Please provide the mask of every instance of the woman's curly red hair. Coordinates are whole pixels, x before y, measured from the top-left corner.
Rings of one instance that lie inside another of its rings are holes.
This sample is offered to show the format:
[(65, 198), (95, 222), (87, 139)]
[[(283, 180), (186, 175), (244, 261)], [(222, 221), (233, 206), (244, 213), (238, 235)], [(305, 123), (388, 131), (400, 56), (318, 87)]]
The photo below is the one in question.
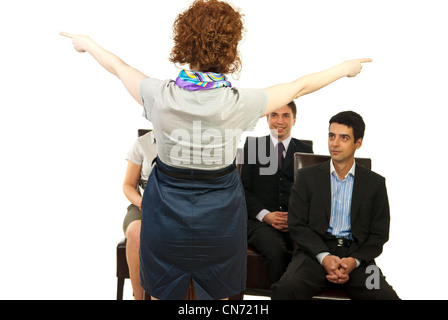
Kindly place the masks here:
[(209, 72), (213, 72), (225, 74), (230, 73), (238, 73), (241, 68), (241, 61), (238, 50), (238, 43), (242, 39), (244, 30), (243, 23), (243, 15), (228, 4), (224, 2), (216, 0), (196, 0), (189, 9), (178, 15), (173, 26), (173, 38), (175, 44), (171, 52), (170, 61), (174, 63), (186, 64), (199, 69), (196, 71)]

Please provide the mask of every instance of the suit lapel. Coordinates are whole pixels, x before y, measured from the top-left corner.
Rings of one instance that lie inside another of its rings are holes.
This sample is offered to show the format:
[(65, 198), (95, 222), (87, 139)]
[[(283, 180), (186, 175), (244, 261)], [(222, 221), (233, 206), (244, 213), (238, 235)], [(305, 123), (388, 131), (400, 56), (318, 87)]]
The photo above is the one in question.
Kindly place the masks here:
[(331, 213), (331, 193), (330, 170), (330, 163), (331, 162), (327, 161), (319, 165), (318, 177), (317, 178), (319, 187), (321, 192), (322, 198), (323, 204), (324, 202), (325, 211), (329, 224)]
[(291, 139), (288, 147), (284, 161), (282, 165), (282, 167), (279, 171), (280, 175), (281, 174), (292, 164), (294, 159), (294, 155), (293, 155), (296, 151), (296, 146), (293, 139)]
[(368, 181), (368, 171), (356, 163), (355, 172), (355, 177), (352, 196), (351, 213), (351, 221), (352, 227), (354, 222), (359, 211), (359, 209)]

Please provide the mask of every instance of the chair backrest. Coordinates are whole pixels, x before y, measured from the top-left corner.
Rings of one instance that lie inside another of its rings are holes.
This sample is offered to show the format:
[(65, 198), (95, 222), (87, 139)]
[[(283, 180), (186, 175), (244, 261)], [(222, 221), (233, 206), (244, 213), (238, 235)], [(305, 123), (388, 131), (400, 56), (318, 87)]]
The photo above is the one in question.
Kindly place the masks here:
[[(328, 155), (322, 155), (296, 152), (294, 155), (294, 180), (298, 170), (305, 167), (327, 161), (332, 158)], [(365, 167), (370, 170), (371, 168), (371, 158), (363, 158), (355, 157), (355, 161), (359, 164)]]
[(139, 137), (151, 131), (154, 131), (151, 129), (138, 129), (138, 137)]
[(313, 141), (311, 140), (306, 140), (300, 139), (300, 141), (305, 143), (306, 144), (311, 145), (309, 146), (313, 147)]

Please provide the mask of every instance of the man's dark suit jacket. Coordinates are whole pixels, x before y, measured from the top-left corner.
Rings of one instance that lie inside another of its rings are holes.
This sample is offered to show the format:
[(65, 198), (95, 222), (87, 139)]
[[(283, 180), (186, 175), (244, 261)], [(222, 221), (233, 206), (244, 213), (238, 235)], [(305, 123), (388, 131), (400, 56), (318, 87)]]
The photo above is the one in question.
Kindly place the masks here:
[[(313, 258), (318, 254), (325, 251), (331, 252), (323, 240), (328, 239), (327, 230), (329, 226), (331, 207), (330, 162), (328, 161), (323, 163), (301, 169), (297, 174), (296, 181), (292, 189), (289, 205), (288, 224), (291, 237), (306, 254)], [(388, 197), (384, 178), (356, 163), (351, 209), (351, 231), (355, 241), (350, 247), (348, 255), (364, 262), (370, 262), (380, 255), (384, 244), (388, 241), (390, 220)]]
[[(258, 154), (258, 143), (265, 143), (267, 156), (269, 156), (269, 151), (274, 149), (270, 136), (261, 137), (248, 137), (244, 147), (244, 161), (242, 167), (241, 175), (242, 181), (245, 191), (248, 216), (248, 230), (253, 231), (263, 223), (256, 219), (256, 215), (263, 209), (271, 211), (288, 211), (288, 207), (290, 191), (294, 181), (294, 153), (298, 152), (313, 153), (312, 146), (294, 138), (291, 139), (281, 170), (272, 175), (259, 175), (260, 168), (269, 166), (270, 164), (262, 165), (258, 156), (255, 164), (248, 164), (248, 139), (256, 139), (255, 143), (251, 144), (257, 147), (256, 153)], [(254, 150), (249, 151), (254, 153)]]

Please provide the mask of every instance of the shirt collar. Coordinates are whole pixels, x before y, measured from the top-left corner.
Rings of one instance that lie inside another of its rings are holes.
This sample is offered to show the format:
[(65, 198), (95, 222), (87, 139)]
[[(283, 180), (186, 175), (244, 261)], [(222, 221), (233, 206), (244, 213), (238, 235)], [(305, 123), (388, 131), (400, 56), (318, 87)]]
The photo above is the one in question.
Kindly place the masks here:
[[(355, 160), (351, 168), (347, 174), (344, 178), (345, 180), (350, 173), (354, 178), (355, 174), (355, 168), (356, 162)], [(334, 173), (333, 172), (337, 175), (334, 165), (332, 160), (330, 160), (330, 175)]]
[[(280, 142), (284, 143), (283, 144), (285, 148), (285, 151), (289, 150), (288, 149), (288, 147), (292, 138), (290, 135), (289, 137)], [(279, 142), (277, 138), (275, 138), (271, 133), (270, 136), (272, 142), (275, 148), (277, 146), (278, 142)]]

